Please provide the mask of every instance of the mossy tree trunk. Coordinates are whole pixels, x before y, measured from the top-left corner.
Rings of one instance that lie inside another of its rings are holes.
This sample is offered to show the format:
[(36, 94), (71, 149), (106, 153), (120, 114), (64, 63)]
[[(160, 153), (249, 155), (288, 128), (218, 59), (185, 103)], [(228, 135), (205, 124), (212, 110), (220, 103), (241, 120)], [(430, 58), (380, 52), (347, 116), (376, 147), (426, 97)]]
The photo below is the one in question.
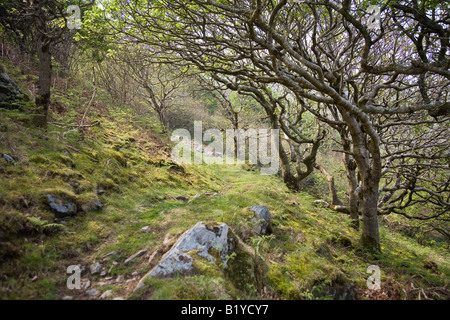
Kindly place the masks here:
[(35, 5), (36, 12), (34, 16), (37, 35), (37, 52), (39, 63), (39, 67), (38, 92), (35, 101), (38, 112), (34, 119), (35, 125), (39, 127), (47, 127), (48, 110), (49, 108), (51, 91), (52, 57), (50, 50), (51, 40), (47, 35), (47, 23), (43, 7), (38, 0)]
[(362, 216), (362, 233), (361, 242), (366, 249), (376, 252), (380, 251), (380, 246), (378, 216), (379, 184), (381, 177), (381, 169), (380, 138), (373, 126), (368, 120), (366, 114), (360, 114), (356, 117), (345, 110), (341, 110), (342, 115), (348, 125), (349, 132), (351, 137), (352, 153), (356, 163), (361, 182), (359, 197), (360, 201), (359, 210)]
[(358, 195), (358, 183), (356, 173), (357, 166), (356, 163), (350, 154), (351, 150), (351, 142), (348, 137), (348, 133), (344, 130), (341, 130), (340, 135), (343, 142), (344, 156), (344, 163), (346, 170), (347, 177), (349, 186), (349, 210), (350, 216), (353, 221), (353, 227), (358, 230), (360, 222), (359, 221)]
[(333, 175), (330, 174), (322, 165), (318, 164), (316, 164), (316, 168), (324, 175), (327, 181), (329, 186), (329, 190), (331, 198), (331, 205), (334, 206), (341, 206), (342, 204), (340, 200), (339, 199), (335, 185), (335, 181)]

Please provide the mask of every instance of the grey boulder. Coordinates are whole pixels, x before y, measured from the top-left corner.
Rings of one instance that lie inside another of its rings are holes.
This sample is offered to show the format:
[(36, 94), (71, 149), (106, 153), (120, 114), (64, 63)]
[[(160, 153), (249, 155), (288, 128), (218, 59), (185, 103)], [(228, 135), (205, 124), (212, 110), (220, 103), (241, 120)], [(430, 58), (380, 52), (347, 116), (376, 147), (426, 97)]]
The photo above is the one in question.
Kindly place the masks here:
[(64, 219), (74, 215), (77, 213), (77, 209), (74, 203), (63, 203), (62, 200), (58, 199), (52, 195), (48, 194), (46, 197), (49, 203), (49, 206), (55, 215), (56, 219)]
[(95, 263), (90, 265), (90, 271), (92, 275), (94, 275), (100, 273), (102, 269), (102, 265), (99, 263)]
[(21, 100), (24, 96), (23, 92), (19, 89), (16, 83), (5, 73), (0, 73), (0, 107), (5, 107), (9, 109), (15, 109), (13, 102), (17, 100)]
[(219, 254), (222, 265), (226, 268), (228, 257), (234, 250), (232, 240), (229, 236), (229, 227), (225, 224), (218, 224), (208, 225), (203, 222), (199, 222), (194, 226), (183, 234), (173, 246), (171, 250), (166, 253), (161, 259), (159, 263), (146, 275), (142, 279), (135, 290), (137, 290), (143, 286), (144, 279), (148, 277), (159, 278), (166, 278), (178, 275), (188, 275), (196, 273), (193, 263), (196, 255), (206, 259), (212, 262), (216, 262), (216, 258), (210, 254), (211, 249), (215, 249)]
[(254, 212), (255, 220), (255, 232), (259, 235), (266, 235), (272, 233), (271, 216), (270, 212), (266, 206), (252, 206), (249, 210)]
[(85, 294), (91, 297), (94, 297), (98, 295), (99, 293), (100, 292), (96, 289), (91, 289), (89, 290), (88, 290), (84, 293), (87, 293)]

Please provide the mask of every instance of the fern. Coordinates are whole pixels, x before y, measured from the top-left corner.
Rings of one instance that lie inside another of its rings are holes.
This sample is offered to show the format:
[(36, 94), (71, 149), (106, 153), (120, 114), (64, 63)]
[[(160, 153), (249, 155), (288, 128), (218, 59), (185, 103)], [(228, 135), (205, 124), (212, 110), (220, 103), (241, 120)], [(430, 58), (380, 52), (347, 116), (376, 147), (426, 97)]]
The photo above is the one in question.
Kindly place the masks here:
[(27, 217), (28, 221), (30, 222), (34, 229), (35, 229), (40, 233), (46, 233), (50, 234), (52, 233), (56, 233), (64, 229), (64, 225), (55, 223), (50, 223), (46, 220), (41, 220), (41, 218), (33, 217)]
[(63, 230), (64, 229), (64, 225), (55, 223), (50, 223), (45, 225), (44, 224), (43, 231), (45, 233), (56, 233)]

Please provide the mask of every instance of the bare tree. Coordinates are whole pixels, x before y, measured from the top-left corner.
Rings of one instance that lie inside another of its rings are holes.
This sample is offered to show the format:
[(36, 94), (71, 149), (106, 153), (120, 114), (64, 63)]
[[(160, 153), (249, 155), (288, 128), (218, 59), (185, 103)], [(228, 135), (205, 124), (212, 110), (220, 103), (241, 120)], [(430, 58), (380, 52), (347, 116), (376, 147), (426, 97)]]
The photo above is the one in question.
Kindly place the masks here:
[[(131, 18), (126, 28), (117, 21), (111, 24), (118, 31), (133, 37), (136, 41), (158, 46), (189, 61), (202, 70), (263, 84), (279, 84), (291, 90), (300, 104), (324, 123), (345, 127), (351, 142), (351, 151), (344, 150), (356, 163), (359, 180), (358, 210), (362, 217), (362, 242), (369, 248), (379, 250), (378, 212), (381, 181), (384, 167), (383, 142), (377, 123), (384, 114), (390, 122), (401, 122), (405, 115), (448, 117), (450, 104), (447, 99), (450, 74), (448, 70), (450, 62), (448, 55), (449, 43), (448, 12), (443, 4), (424, 5), (412, 0), (382, 4), (379, 30), (372, 28), (367, 3), (363, 1), (344, 1), (340, 4), (328, 0), (299, 2), (251, 0), (220, 2), (212, 0), (198, 0), (188, 1), (176, 0), (159, 2), (154, 8), (150, 2), (144, 14), (128, 3), (120, 4), (124, 15)], [(162, 5), (165, 11), (164, 17), (151, 12), (159, 12)]]
[(190, 69), (182, 64), (177, 64), (175, 60), (170, 63), (163, 59), (149, 47), (141, 46), (131, 46), (127, 48), (118, 49), (115, 54), (109, 57), (99, 65), (101, 77), (104, 81), (103, 85), (113, 97), (118, 97), (124, 103), (139, 103), (143, 102), (149, 106), (151, 110), (155, 111), (162, 126), (164, 134), (168, 132), (170, 123), (167, 114), (168, 109), (180, 100), (182, 101), (185, 95), (188, 78), (191, 76)]
[[(18, 4), (21, 15), (31, 17), (34, 22), (34, 27), (36, 43), (36, 50), (39, 62), (39, 66), (38, 91), (36, 99), (36, 106), (41, 113), (35, 117), (35, 124), (40, 127), (45, 127), (47, 123), (48, 110), (50, 101), (51, 89), (52, 63), (52, 59), (51, 46), (63, 39), (62, 35), (67, 31), (67, 24), (66, 17), (70, 14), (66, 12), (67, 3), (55, 0), (27, 0)], [(80, 9), (94, 4), (94, 0), (83, 4), (83, 1), (77, 1)], [(59, 27), (56, 22), (61, 18), (64, 22), (64, 27)]]

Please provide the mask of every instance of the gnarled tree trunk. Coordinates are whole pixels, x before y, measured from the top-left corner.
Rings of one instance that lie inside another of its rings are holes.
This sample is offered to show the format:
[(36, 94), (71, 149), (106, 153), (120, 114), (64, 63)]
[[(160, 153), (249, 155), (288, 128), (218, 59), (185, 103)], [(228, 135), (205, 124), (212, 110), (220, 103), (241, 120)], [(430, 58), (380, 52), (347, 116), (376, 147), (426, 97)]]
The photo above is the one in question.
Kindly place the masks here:
[(334, 177), (321, 165), (317, 163), (316, 162), (315, 168), (319, 170), (324, 176), (328, 182), (331, 199), (331, 206), (342, 206), (342, 204), (338, 197), (337, 190), (336, 190)]
[(358, 183), (356, 175), (356, 171), (357, 167), (356, 163), (353, 159), (349, 153), (351, 152), (351, 145), (345, 132), (341, 132), (341, 138), (343, 142), (343, 148), (346, 153), (344, 153), (344, 163), (346, 170), (347, 177), (349, 185), (349, 210), (350, 216), (353, 221), (353, 226), (355, 229), (359, 229), (359, 219), (358, 196)]
[(358, 114), (356, 117), (345, 110), (341, 109), (341, 113), (348, 126), (352, 141), (352, 154), (355, 160), (361, 179), (361, 185), (359, 197), (360, 201), (359, 211), (362, 216), (362, 234), (361, 241), (364, 247), (372, 251), (380, 251), (379, 227), (378, 222), (378, 212), (379, 184), (381, 177), (381, 169), (380, 140), (378, 135), (364, 113)]

